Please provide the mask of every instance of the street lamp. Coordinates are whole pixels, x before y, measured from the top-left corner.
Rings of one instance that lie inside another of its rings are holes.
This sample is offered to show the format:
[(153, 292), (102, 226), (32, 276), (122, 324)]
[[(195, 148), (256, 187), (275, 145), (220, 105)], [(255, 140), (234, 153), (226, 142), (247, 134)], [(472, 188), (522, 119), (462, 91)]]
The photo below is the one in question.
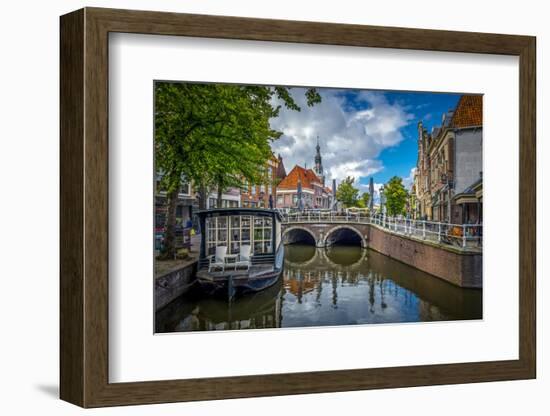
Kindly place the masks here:
[(451, 221), (451, 191), (454, 185), (453, 180), (450, 175), (446, 174), (448, 173), (443, 173), (441, 176), (441, 183), (445, 185), (447, 185), (447, 208), (448, 210), (447, 221), (450, 225)]

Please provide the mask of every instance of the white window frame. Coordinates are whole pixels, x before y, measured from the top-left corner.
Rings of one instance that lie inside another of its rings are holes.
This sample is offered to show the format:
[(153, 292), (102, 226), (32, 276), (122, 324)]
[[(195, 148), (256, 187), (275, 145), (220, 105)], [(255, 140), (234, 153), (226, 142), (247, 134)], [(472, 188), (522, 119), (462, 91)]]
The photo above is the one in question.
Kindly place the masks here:
[[(258, 254), (266, 254), (273, 253), (273, 221), (272, 217), (241, 215), (232, 216), (210, 217), (206, 218), (206, 230), (205, 234), (206, 242), (205, 246), (207, 255), (215, 254), (215, 247), (225, 245), (228, 249), (228, 254), (238, 254), (241, 245), (248, 244), (253, 248), (253, 255)], [(243, 231), (249, 230), (249, 239), (243, 240)], [(238, 231), (238, 240), (233, 240), (233, 231)], [(233, 220), (237, 216), (239, 219), (238, 226), (233, 225)], [(225, 240), (219, 238), (221, 231), (225, 231)], [(226, 219), (225, 227), (220, 226), (221, 219)], [(248, 219), (249, 225), (243, 227), (244, 219)], [(260, 244), (260, 249), (256, 249), (256, 244)], [(210, 238), (212, 230), (214, 238)], [(233, 247), (233, 243), (237, 243), (237, 247)], [(259, 235), (255, 236), (258, 229)], [(261, 224), (256, 224), (257, 220)], [(214, 250), (209, 250), (214, 247)]]

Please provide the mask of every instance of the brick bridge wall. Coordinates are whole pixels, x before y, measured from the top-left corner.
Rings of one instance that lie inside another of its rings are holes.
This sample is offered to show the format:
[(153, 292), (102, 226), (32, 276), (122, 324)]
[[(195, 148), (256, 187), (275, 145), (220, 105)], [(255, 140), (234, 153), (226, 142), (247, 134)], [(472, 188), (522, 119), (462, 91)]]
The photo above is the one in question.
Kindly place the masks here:
[(327, 224), (315, 223), (283, 224), (283, 235), (285, 243), (292, 243), (290, 230), (300, 229), (313, 235), (317, 247), (327, 247), (327, 238), (333, 231), (343, 228), (351, 229), (362, 236), (362, 246), (370, 248), (385, 255), (461, 287), (482, 288), (482, 253), (471, 251), (465, 251), (459, 248), (443, 246), (430, 242), (394, 233), (386, 229), (382, 229), (375, 225), (347, 223), (331, 223)]

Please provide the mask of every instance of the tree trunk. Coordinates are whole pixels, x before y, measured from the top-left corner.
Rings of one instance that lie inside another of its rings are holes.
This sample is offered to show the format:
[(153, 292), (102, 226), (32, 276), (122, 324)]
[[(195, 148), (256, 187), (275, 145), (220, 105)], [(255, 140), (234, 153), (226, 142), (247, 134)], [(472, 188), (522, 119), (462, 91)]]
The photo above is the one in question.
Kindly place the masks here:
[(167, 212), (165, 224), (165, 236), (163, 249), (160, 257), (165, 260), (174, 259), (176, 254), (175, 239), (176, 217), (176, 210), (178, 201), (179, 187), (174, 190), (167, 195)]
[(223, 189), (221, 185), (219, 183), (217, 186), (217, 208), (222, 208), (223, 199), (222, 197), (223, 193)]
[(207, 205), (206, 205), (208, 194), (207, 196), (207, 191), (206, 186), (202, 185), (199, 185), (199, 192), (200, 196), (199, 201), (199, 210), (205, 210), (207, 209)]

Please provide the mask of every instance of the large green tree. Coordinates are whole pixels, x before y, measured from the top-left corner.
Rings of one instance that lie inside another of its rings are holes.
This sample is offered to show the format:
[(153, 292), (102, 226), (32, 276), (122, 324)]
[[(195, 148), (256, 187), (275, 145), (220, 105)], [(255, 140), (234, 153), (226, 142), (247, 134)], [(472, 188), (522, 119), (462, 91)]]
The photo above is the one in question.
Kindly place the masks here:
[(347, 208), (356, 206), (358, 202), (358, 196), (359, 190), (353, 186), (354, 184), (355, 178), (349, 176), (338, 185), (336, 195), (337, 200), (339, 201)]
[(386, 208), (388, 215), (395, 215), (404, 214), (408, 197), (408, 193), (402, 182), (402, 178), (394, 176), (385, 184), (384, 188), (384, 192)]
[[(270, 127), (270, 119), (278, 116), (282, 105), (289, 109), (300, 111), (288, 88), (282, 87), (247, 86), (216, 84), (204, 84), (157, 82), (155, 86), (155, 157), (156, 169), (162, 173), (161, 188), (167, 192), (167, 211), (165, 241), (162, 257), (173, 258), (175, 251), (174, 243), (176, 219), (176, 209), (182, 178), (193, 182), (199, 194), (199, 205), (201, 209), (206, 208), (206, 200), (210, 190), (217, 188), (219, 203), (225, 189), (231, 186), (239, 186), (244, 179), (253, 184), (265, 182), (265, 163), (271, 155), (270, 143), (282, 134)], [(307, 104), (311, 106), (322, 100), (314, 88), (306, 91)]]

